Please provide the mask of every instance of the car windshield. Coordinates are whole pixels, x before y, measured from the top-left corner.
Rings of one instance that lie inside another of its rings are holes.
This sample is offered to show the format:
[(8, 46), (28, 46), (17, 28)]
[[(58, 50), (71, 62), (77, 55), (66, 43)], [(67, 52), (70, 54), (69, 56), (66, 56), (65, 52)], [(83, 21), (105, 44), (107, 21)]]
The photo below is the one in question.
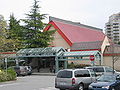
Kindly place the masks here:
[(72, 78), (72, 71), (60, 71), (57, 75), (58, 78)]
[(90, 69), (94, 71), (95, 72), (104, 72), (104, 71), (103, 67), (89, 67), (86, 69)]
[(97, 72), (104, 72), (104, 69), (101, 67), (97, 67), (92, 69), (94, 70), (92, 71)]
[(89, 71), (87, 70), (79, 70), (75, 71), (75, 77), (90, 77)]
[(116, 79), (114, 75), (103, 75), (96, 81), (103, 82), (114, 82)]

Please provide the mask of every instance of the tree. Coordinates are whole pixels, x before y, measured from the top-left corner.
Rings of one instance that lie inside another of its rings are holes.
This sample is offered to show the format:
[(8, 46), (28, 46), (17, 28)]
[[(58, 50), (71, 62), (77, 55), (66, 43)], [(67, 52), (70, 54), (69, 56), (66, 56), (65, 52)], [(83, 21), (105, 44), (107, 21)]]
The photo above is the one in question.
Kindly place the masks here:
[(9, 26), (9, 30), (8, 39), (10, 39), (14, 41), (14, 43), (13, 41), (14, 45), (13, 50), (16, 51), (20, 49), (21, 47), (22, 49), (22, 40), (23, 30), (19, 23), (20, 23), (20, 20), (17, 20), (14, 16), (14, 14), (12, 14), (10, 15)]
[(0, 52), (8, 51), (12, 51), (11, 50), (13, 46), (14, 45), (9, 44), (13, 42), (12, 41), (11, 39), (7, 39), (7, 37), (8, 33), (6, 27), (7, 29), (7, 25), (6, 21), (5, 21), (3, 16), (1, 14), (0, 17)]
[(10, 16), (10, 20), (9, 27), (7, 27), (7, 25), (6, 21), (5, 21), (3, 16), (1, 14), (0, 16), (0, 52), (16, 51), (18, 50), (18, 47), (20, 47), (20, 42), (19, 44), (20, 37), (19, 39), (20, 33), (19, 31), (18, 33), (19, 28), (19, 24), (17, 24), (18, 22), (14, 19), (13, 15)]
[(30, 13), (25, 15), (27, 15), (26, 19), (21, 20), (24, 21), (25, 25), (24, 28), (25, 32), (24, 30), (24, 37), (25, 35), (24, 40), (24, 44), (25, 48), (33, 48), (46, 47), (48, 46), (50, 41), (53, 40), (52, 34), (56, 31), (55, 30), (51, 31), (42, 32), (43, 29), (45, 25), (42, 20), (44, 20), (46, 18), (46, 14), (41, 14), (39, 10), (40, 8), (38, 4), (38, 1), (36, 0), (34, 0), (34, 3), (32, 7), (30, 12), (28, 12)]
[(0, 17), (0, 51), (3, 51), (3, 49), (5, 41), (5, 33), (6, 23), (3, 16), (1, 14)]

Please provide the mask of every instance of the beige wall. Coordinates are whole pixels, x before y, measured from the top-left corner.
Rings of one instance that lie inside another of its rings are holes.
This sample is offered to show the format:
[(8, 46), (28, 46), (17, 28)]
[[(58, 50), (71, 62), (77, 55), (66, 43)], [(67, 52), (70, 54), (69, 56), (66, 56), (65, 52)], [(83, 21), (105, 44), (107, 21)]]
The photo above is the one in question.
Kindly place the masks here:
[(108, 42), (108, 37), (106, 35), (105, 37), (101, 47), (101, 53), (103, 54), (104, 51), (106, 46), (110, 45), (109, 40)]
[[(68, 45), (68, 44), (57, 31), (56, 31), (54, 35), (53, 34), (54, 38), (54, 39), (52, 43), (52, 46), (58, 47), (62, 47), (66, 49), (71, 47)], [(50, 30), (55, 30), (55, 28), (54, 27), (50, 27), (49, 31)]]
[[(53, 34), (54, 38), (54, 39), (52, 43), (51, 42), (52, 46), (58, 47), (62, 47), (66, 49), (69, 48), (70, 48), (70, 47), (67, 42), (63, 39), (61, 35), (56, 31), (54, 35)], [(109, 66), (112, 67), (112, 57), (110, 57), (104, 56), (103, 59), (103, 65)], [(110, 45), (108, 40), (107, 36), (106, 36), (101, 47), (101, 53), (103, 54), (104, 51), (106, 46)], [(90, 60), (86, 60), (80, 61), (82, 60), (78, 61), (73, 61), (75, 64), (89, 64), (90, 65), (91, 64)], [(115, 65), (115, 69), (118, 70), (120, 70), (120, 57), (118, 61), (116, 61)], [(54, 27), (50, 27), (49, 31), (50, 30), (55, 30), (55, 28)], [(95, 64), (98, 65), (99, 65), (99, 61), (96, 61)], [(71, 61), (69, 61), (69, 63), (73, 62)]]
[[(67, 63), (71, 63), (72, 62), (77, 65), (77, 64), (81, 64), (92, 65), (90, 60), (75, 60), (77, 61), (73, 60), (75, 61), (70, 61)], [(99, 65), (99, 61), (95, 61), (95, 65)]]
[[(112, 67), (112, 63), (113, 59), (112, 61), (112, 56), (104, 56), (103, 61), (104, 59), (103, 64), (104, 65)], [(115, 63), (114, 65), (115, 69), (120, 71), (120, 56), (119, 58)]]

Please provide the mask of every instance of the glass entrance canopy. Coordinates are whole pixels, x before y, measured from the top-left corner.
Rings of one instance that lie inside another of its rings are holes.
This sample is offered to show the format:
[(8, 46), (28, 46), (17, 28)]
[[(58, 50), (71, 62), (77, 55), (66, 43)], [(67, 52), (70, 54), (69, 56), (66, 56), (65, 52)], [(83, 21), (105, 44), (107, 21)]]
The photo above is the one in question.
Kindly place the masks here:
[(61, 47), (48, 47), (46, 48), (35, 48), (23, 49), (19, 50), (16, 55), (18, 57), (43, 57), (56, 56), (60, 54), (61, 52), (65, 52), (65, 49)]

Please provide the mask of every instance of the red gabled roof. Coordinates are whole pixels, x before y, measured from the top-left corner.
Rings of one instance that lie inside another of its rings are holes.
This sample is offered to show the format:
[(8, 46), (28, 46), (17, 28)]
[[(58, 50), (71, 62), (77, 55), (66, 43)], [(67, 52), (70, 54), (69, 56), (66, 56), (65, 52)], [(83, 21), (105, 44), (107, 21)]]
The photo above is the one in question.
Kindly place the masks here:
[[(90, 28), (91, 29), (87, 28), (78, 26), (70, 24), (65, 23), (63, 22), (55, 21), (51, 21), (49, 22), (48, 26), (44, 29), (46, 31), (47, 29), (48, 31), (52, 24), (52, 26), (54, 26), (55, 29), (57, 29), (58, 33), (63, 37), (70, 46), (72, 46), (73, 43), (82, 42), (90, 42), (99, 41), (103, 41), (105, 36), (103, 32), (98, 30), (93, 30)], [(50, 26), (49, 24), (51, 24)]]
[(16, 52), (0, 52), (0, 54), (16, 54)]

